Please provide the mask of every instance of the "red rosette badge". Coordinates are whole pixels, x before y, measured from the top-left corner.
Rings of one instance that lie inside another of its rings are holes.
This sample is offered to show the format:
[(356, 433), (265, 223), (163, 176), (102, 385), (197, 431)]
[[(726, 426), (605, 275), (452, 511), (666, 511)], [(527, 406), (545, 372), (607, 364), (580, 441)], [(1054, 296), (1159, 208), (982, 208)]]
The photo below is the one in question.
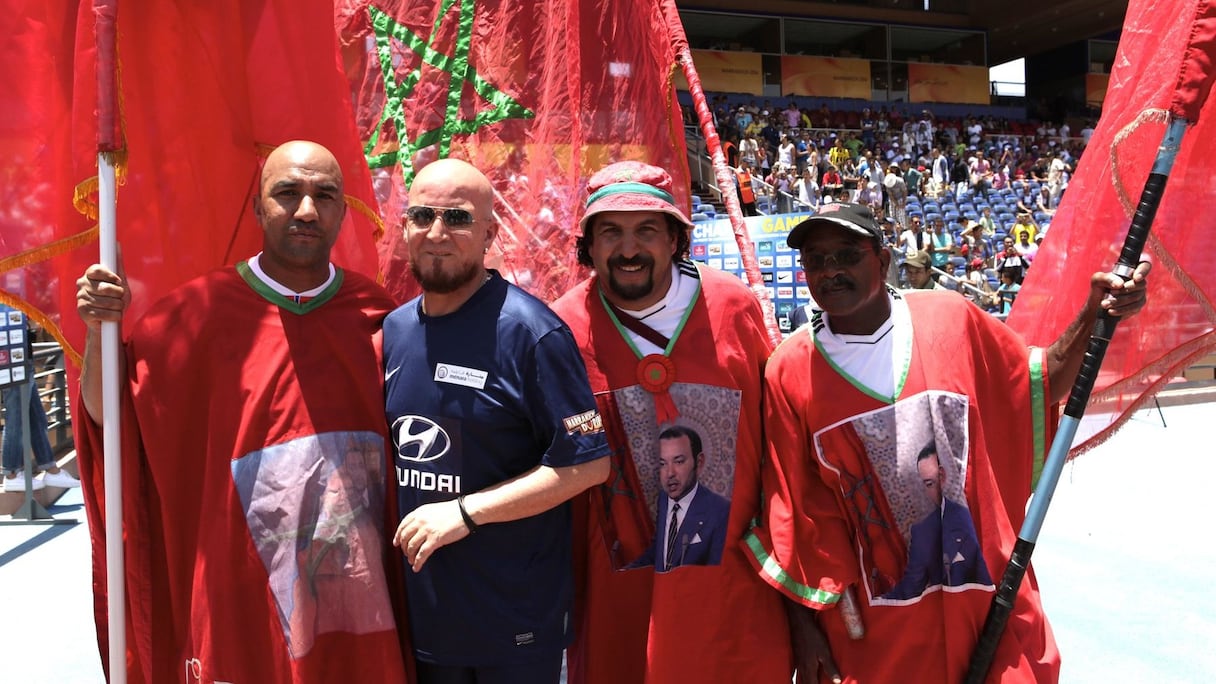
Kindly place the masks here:
[(656, 409), (656, 422), (660, 425), (673, 421), (679, 414), (674, 402), (668, 390), (675, 381), (676, 373), (674, 362), (663, 354), (650, 354), (641, 359), (638, 364), (636, 377), (639, 383), (645, 390), (653, 395)]

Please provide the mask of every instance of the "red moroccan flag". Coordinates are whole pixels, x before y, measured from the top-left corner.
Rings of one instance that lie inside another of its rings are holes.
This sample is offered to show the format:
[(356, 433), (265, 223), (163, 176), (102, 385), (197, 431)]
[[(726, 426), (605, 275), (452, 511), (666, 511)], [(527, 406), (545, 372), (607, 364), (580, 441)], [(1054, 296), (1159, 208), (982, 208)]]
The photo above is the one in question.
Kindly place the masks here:
[[(251, 256), (260, 248), (261, 236), (252, 211), (262, 160), (271, 147), (295, 138), (313, 139), (333, 150), (343, 168), (351, 207), (373, 204), (369, 174), (354, 124), (348, 82), (341, 61), (330, 0), (216, 0), (186, 4), (153, 0), (5, 1), (4, 18), (15, 22), (6, 32), (3, 92), (4, 168), (11, 170), (15, 194), (38, 202), (12, 201), (28, 213), (2, 223), (4, 270), (25, 263), (25, 293), (56, 295), (29, 299), (28, 306), (63, 328), (66, 347), (79, 349), (84, 330), (74, 311), (75, 280), (87, 264), (97, 261), (95, 180), (98, 151), (111, 152), (118, 165), (117, 233), (134, 299), (125, 321), (129, 326), (163, 294), (196, 275)], [(333, 255), (339, 265), (373, 275), (378, 222), (373, 211), (351, 210)], [(85, 498), (95, 550), (95, 588), (103, 657), (107, 653), (101, 487), (85, 486)], [(146, 644), (148, 622), (136, 623), (140, 606), (128, 606), (128, 646), (133, 654)], [(106, 44), (94, 12), (117, 18), (116, 43)], [(81, 462), (82, 479), (100, 483), (99, 464)], [(128, 586), (141, 581), (138, 563), (128, 562)], [(114, 93), (98, 87), (99, 77), (113, 81)], [(137, 534), (136, 521), (127, 518), (126, 535)], [(132, 663), (132, 681), (139, 681), (138, 663)]]
[(1160, 203), (1144, 255), (1155, 263), (1150, 278), (1149, 304), (1140, 314), (1120, 325), (1110, 345), (1076, 441), (1075, 454), (1099, 444), (1168, 381), (1200, 357), (1216, 349), (1216, 250), (1212, 249), (1212, 210), (1216, 205), (1216, 186), (1210, 181), (1216, 169), (1216, 109), (1196, 95), (1211, 83), (1216, 52), (1216, 4), (1210, 0), (1190, 0), (1164, 4), (1145, 0), (1135, 0), (1129, 6), (1100, 121), (1008, 320), (1032, 344), (1047, 345), (1068, 325), (1089, 292), (1089, 274), (1112, 268), (1162, 139), (1168, 113), (1195, 122), (1186, 133)]
[[(126, 322), (133, 322), (164, 292), (213, 268), (247, 258), (260, 250), (261, 236), (252, 211), (261, 162), (272, 147), (295, 138), (313, 139), (332, 149), (344, 169), (347, 195), (370, 210), (364, 215), (352, 206), (335, 251), (336, 263), (370, 275), (376, 272), (375, 241), (379, 235), (369, 174), (353, 122), (350, 93), (332, 23), (332, 3), (328, 0), (220, 0), (204, 3), (174, 3), (151, 0), (117, 1), (117, 55), (103, 61), (115, 70), (117, 88), (118, 236), (134, 299)], [(98, 260), (94, 235), (85, 231), (96, 224), (95, 180), (98, 148), (97, 50), (94, 41), (93, 2), (7, 0), (12, 7), (5, 17), (20, 17), (20, 40), (10, 44), (21, 53), (6, 61), (3, 79), (27, 93), (21, 119), (4, 118), (5, 138), (27, 141), (31, 132), (41, 137), (25, 146), (41, 155), (38, 166), (29, 170), (44, 184), (34, 190), (50, 209), (24, 222), (42, 227), (14, 243), (5, 227), (2, 258), (32, 247), (43, 248), (57, 238), (77, 237), (64, 256), (46, 262), (48, 250), (37, 252), (25, 290), (58, 294), (36, 304), (64, 326), (69, 347), (77, 348), (84, 334), (74, 311), (75, 280), (87, 265)], [(79, 184), (78, 206), (95, 205), (88, 220), (73, 209), (73, 190)], [(25, 168), (14, 157), (10, 167)]]
[(73, 61), (77, 5), (76, 0), (0, 0), (0, 31), (4, 36), (0, 49), (0, 151), (0, 302), (25, 310), (34, 321), (55, 332), (61, 319), (56, 293), (55, 257), (92, 238), (87, 232), (89, 225), (72, 208), (72, 190), (76, 181), (71, 162), (71, 143), (73, 95)]
[(553, 300), (585, 275), (576, 262), (574, 241), (588, 177), (600, 167), (619, 160), (641, 160), (667, 168), (676, 181), (677, 201), (688, 209), (689, 190), (681, 118), (672, 81), (676, 62), (658, 0), (626, 2), (549, 0), (341, 0), (336, 19), (354, 69), (364, 68), (356, 113), (388, 230), (381, 244), (381, 266), (391, 290), (402, 299), (418, 291), (407, 272), (400, 222), (407, 186), (416, 170), (432, 159), (451, 156), (466, 159), (488, 175), (496, 191), (495, 212), (502, 226), (489, 263), (542, 299)]

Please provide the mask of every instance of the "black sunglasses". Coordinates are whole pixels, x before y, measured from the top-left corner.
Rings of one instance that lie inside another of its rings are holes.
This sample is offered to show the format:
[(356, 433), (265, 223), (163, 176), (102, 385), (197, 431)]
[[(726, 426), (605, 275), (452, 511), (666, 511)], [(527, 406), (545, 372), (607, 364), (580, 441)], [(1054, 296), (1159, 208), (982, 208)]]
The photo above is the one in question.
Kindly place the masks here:
[(441, 217), (446, 227), (451, 228), (462, 228), (472, 225), (475, 221), (473, 214), (468, 210), (460, 208), (433, 207), (422, 205), (409, 206), (406, 212), (406, 217), (409, 222), (420, 227), (429, 227), (434, 221), (437, 215)]
[(827, 265), (829, 260), (839, 268), (848, 268), (856, 265), (861, 262), (865, 255), (865, 250), (853, 247), (848, 247), (827, 255), (815, 253), (805, 253), (801, 255), (801, 262), (805, 271), (818, 271), (824, 269)]

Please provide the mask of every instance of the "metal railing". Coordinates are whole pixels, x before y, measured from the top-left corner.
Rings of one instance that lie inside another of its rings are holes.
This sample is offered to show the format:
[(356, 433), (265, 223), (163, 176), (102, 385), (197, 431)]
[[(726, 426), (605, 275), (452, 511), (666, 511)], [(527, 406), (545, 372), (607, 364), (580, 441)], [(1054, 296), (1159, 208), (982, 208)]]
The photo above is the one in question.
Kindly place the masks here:
[[(60, 454), (74, 446), (74, 441), (64, 366), (64, 356), (62, 348), (55, 342), (48, 343), (33, 343), (33, 352), (35, 387), (46, 412), (48, 424), (48, 434), (53, 453)], [(0, 410), (0, 416), (5, 414)]]

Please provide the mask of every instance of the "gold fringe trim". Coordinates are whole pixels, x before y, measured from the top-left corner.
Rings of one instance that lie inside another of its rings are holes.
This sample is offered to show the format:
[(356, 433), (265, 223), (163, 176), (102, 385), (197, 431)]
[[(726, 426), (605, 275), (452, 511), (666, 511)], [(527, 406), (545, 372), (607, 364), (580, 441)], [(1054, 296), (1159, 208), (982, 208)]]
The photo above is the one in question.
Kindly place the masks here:
[(95, 226), (90, 229), (14, 255), (0, 259), (0, 272), (4, 272), (33, 264), (67, 252), (82, 246), (96, 239), (99, 227)]
[(1111, 144), (1110, 155), (1112, 182), (1114, 189), (1128, 219), (1134, 216), (1135, 206), (1119, 172), (1119, 146), (1143, 125), (1147, 123), (1155, 123), (1168, 124), (1170, 115), (1167, 109), (1148, 109), (1142, 111), (1136, 118), (1121, 129), (1115, 136)]
[(1210, 321), (1216, 324), (1216, 308), (1194, 280), (1178, 263), (1172, 254), (1160, 240), (1157, 233), (1150, 231), (1147, 247), (1156, 259), (1153, 268), (1165, 268), (1168, 274), (1182, 287), (1186, 294), (1196, 301)]
[(380, 216), (361, 200), (353, 195), (345, 194), (345, 199), (347, 204), (374, 224), (373, 241), (378, 242), (383, 236), (385, 232), (384, 222)]
[(23, 299), (5, 290), (0, 290), (0, 302), (23, 311), (26, 315), (54, 337), (60, 345), (65, 354), (65, 358), (69, 360), (77, 367), (81, 366), (82, 356), (69, 343), (60, 327), (46, 314)]
[[(73, 206), (81, 214), (91, 220), (99, 220), (99, 203), (93, 198), (99, 191), (99, 176), (93, 176), (82, 181), (75, 186), (73, 196)], [(124, 149), (102, 154), (114, 165), (117, 185), (121, 186), (126, 184), (128, 152)]]

